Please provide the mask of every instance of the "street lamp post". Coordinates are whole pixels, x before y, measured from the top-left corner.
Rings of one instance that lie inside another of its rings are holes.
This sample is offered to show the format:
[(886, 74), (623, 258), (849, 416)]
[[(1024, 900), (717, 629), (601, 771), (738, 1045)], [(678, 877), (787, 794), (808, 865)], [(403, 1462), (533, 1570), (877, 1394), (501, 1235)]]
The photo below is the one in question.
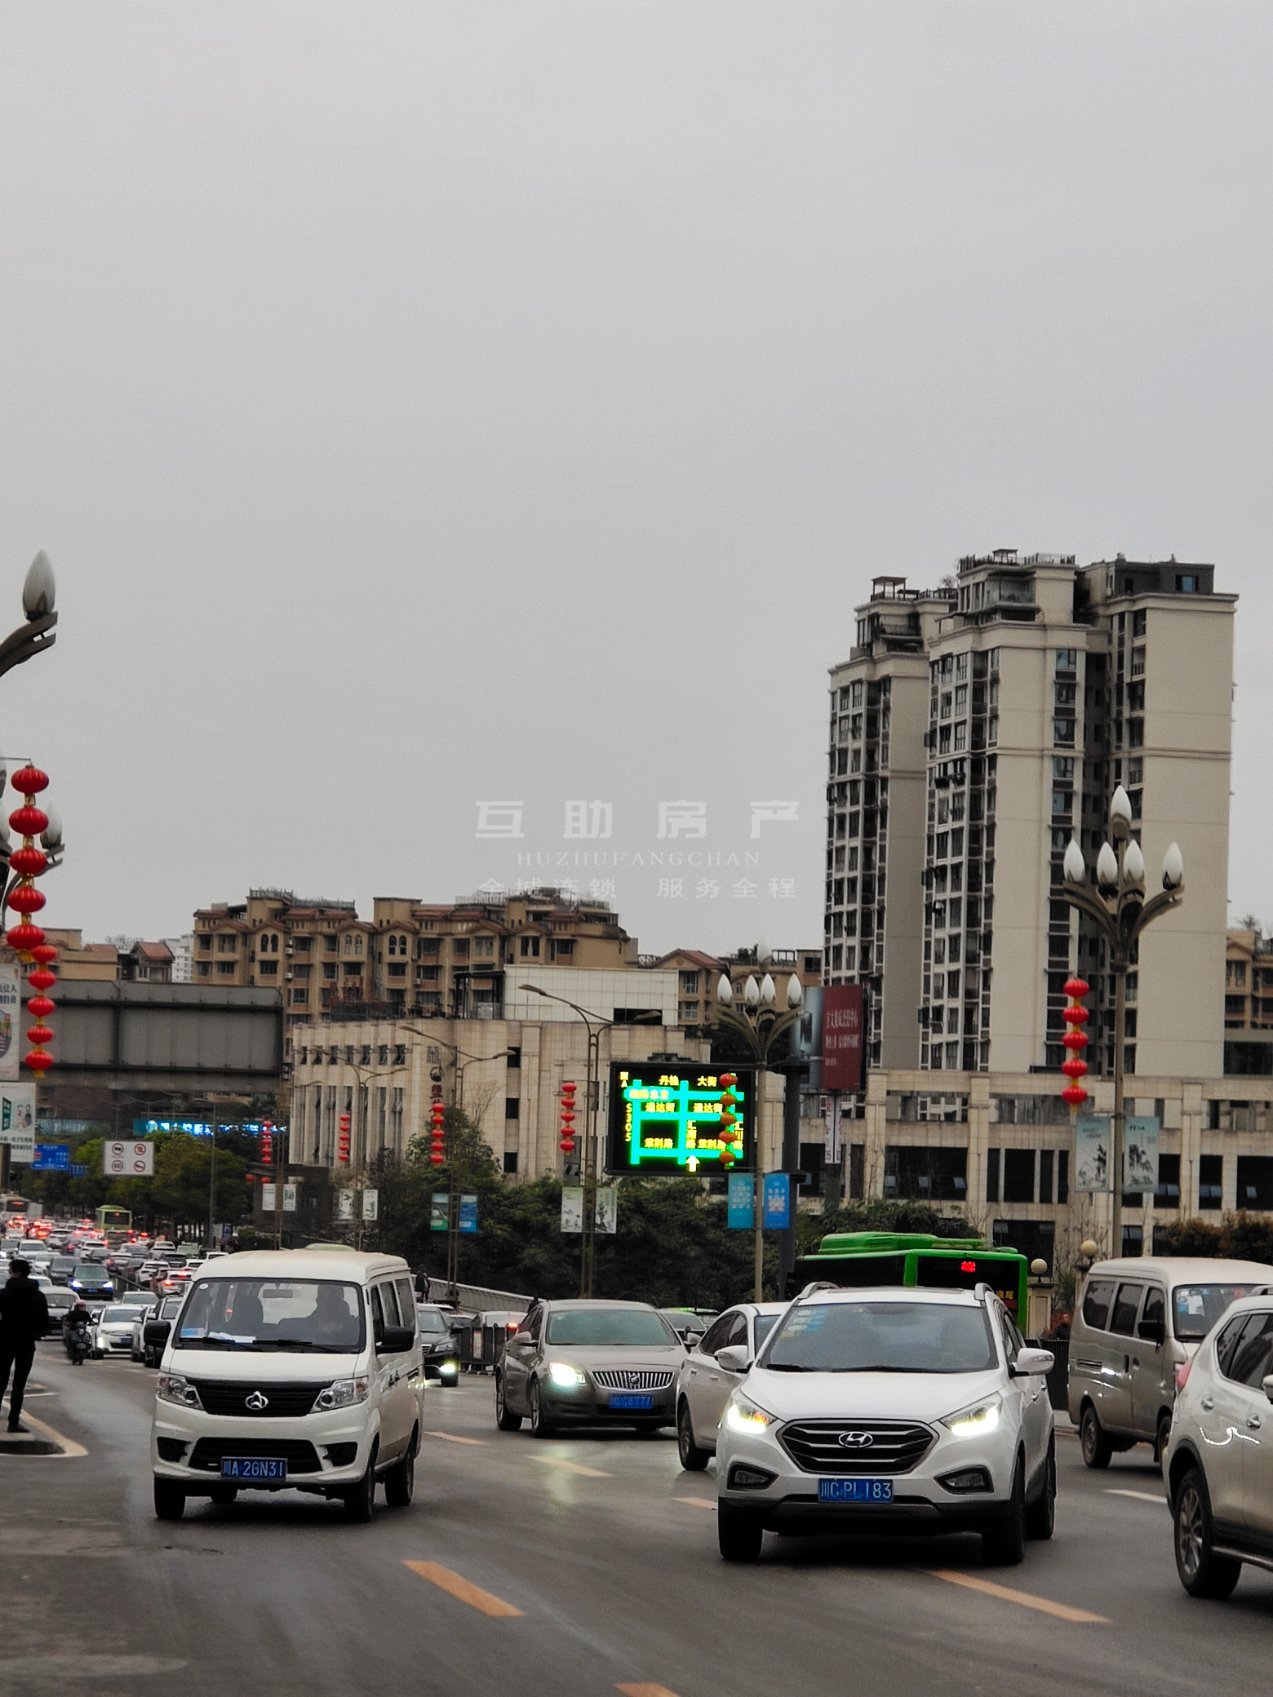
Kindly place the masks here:
[(1110, 1159), (1112, 1179), (1111, 1255), (1122, 1254), (1122, 1226), (1126, 996), (1126, 975), (1135, 957), (1139, 938), (1151, 923), (1181, 903), (1184, 893), (1184, 862), (1178, 845), (1173, 842), (1163, 857), (1162, 890), (1146, 900), (1145, 865), (1141, 846), (1131, 832), (1132, 808), (1126, 790), (1119, 784), (1110, 801), (1109, 820), (1112, 843), (1104, 842), (1097, 856), (1093, 889), (1080, 845), (1073, 838), (1064, 853), (1063, 899), (1094, 922), (1106, 945), (1115, 988), (1113, 1080), (1114, 1090)]
[(521, 984), (519, 988), (570, 1008), (585, 1024), (587, 1031), (587, 1129), (584, 1148), (580, 1291), (581, 1298), (593, 1295), (595, 1263), (597, 1168), (597, 1121), (599, 1105), (599, 1053), (601, 1033), (612, 1028), (618, 1022), (605, 1019), (569, 1000), (532, 984)]
[(764, 941), (756, 945), (756, 965), (765, 971), (761, 981), (750, 973), (743, 988), (743, 1008), (735, 1007), (733, 987), (727, 974), (721, 974), (717, 989), (717, 1017), (721, 1025), (744, 1041), (756, 1062), (755, 1105), (753, 1212), (755, 1301), (763, 1301), (764, 1243), (762, 1146), (766, 1070), (773, 1047), (799, 1017), (803, 996), (801, 982), (793, 971), (787, 982), (787, 1010), (780, 1012), (776, 1009), (777, 991), (768, 966), (773, 956)]

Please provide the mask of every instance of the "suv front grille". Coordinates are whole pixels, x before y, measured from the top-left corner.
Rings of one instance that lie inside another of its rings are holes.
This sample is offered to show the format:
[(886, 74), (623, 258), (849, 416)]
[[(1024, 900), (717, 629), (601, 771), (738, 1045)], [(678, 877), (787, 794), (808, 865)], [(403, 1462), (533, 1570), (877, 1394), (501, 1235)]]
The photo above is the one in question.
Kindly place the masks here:
[[(205, 1381), (195, 1380), (196, 1385), (204, 1411), (215, 1415), (257, 1418), (295, 1417), (309, 1415), (322, 1385), (315, 1383), (270, 1383)], [(246, 1399), (254, 1394), (266, 1399), (266, 1407), (246, 1407)]]
[(597, 1369), (591, 1374), (598, 1387), (616, 1391), (655, 1391), (668, 1389), (674, 1376), (670, 1370), (636, 1369)]
[(783, 1447), (799, 1468), (813, 1474), (835, 1475), (882, 1474), (897, 1475), (911, 1471), (922, 1459), (934, 1441), (934, 1435), (928, 1427), (916, 1423), (873, 1420), (829, 1419), (794, 1421), (783, 1428), (779, 1435)]

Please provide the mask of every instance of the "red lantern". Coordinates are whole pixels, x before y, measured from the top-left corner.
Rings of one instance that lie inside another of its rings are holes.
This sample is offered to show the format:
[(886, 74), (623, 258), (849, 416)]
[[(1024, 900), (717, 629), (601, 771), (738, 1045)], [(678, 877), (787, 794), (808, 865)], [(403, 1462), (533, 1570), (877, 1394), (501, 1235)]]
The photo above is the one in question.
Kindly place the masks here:
[(1066, 1049), (1077, 1052), (1087, 1047), (1088, 1039), (1082, 1030), (1075, 1028), (1066, 1032), (1062, 1039), (1062, 1044)]
[(47, 814), (41, 809), (29, 804), (14, 810), (10, 815), (9, 823), (14, 832), (26, 838), (33, 838), (45, 831), (49, 823)]
[(1067, 1006), (1063, 1011), (1063, 1019), (1068, 1023), (1075, 1025), (1085, 1024), (1089, 1019), (1089, 1010), (1079, 1005)]
[(1077, 1080), (1085, 1076), (1088, 1071), (1087, 1063), (1078, 1057), (1070, 1057), (1062, 1065), (1061, 1070), (1063, 1074), (1073, 1080)]
[(445, 1157), (439, 1149), (434, 1149), (430, 1156), (431, 1165), (438, 1166), (444, 1163)]
[(11, 892), (8, 899), (8, 906), (20, 913), (27, 915), (38, 911), (46, 905), (46, 896), (33, 884), (21, 881)]
[(1071, 1108), (1072, 1112), (1076, 1111), (1088, 1098), (1088, 1092), (1080, 1086), (1071, 1083), (1061, 1093), (1062, 1098)]
[(49, 780), (47, 774), (29, 763), (14, 774), (12, 782), (15, 791), (25, 796), (38, 794), (47, 788)]
[(53, 1066), (54, 1062), (52, 1055), (42, 1049), (36, 1049), (27, 1054), (24, 1058), (24, 1065), (28, 1067), (37, 1078), (42, 1077), (43, 1073)]
[(29, 1013), (42, 1020), (55, 1011), (56, 1004), (50, 999), (43, 995), (37, 995), (28, 999), (27, 1006)]
[(1063, 987), (1065, 995), (1073, 1001), (1080, 1000), (1089, 994), (1090, 987), (1088, 982), (1079, 977), (1075, 976), (1068, 979)]
[(38, 1048), (42, 1048), (53, 1040), (54, 1034), (52, 1030), (43, 1024), (36, 1024), (27, 1030), (27, 1039)]
[(40, 927), (26, 920), (18, 925), (10, 928), (6, 934), (8, 942), (20, 955), (27, 954), (44, 941), (45, 934)]
[(33, 958), (42, 966), (49, 966), (57, 959), (58, 949), (53, 945), (46, 943), (41, 943), (31, 950)]
[(24, 846), (16, 849), (11, 853), (9, 863), (12, 870), (26, 876), (35, 876), (47, 869), (48, 856), (36, 846)]
[[(34, 988), (40, 991), (46, 991), (54, 987), (57, 982), (57, 976), (52, 972), (45, 969), (38, 969), (28, 975), (28, 982)], [(13, 930), (8, 935), (11, 944), (13, 940)], [(16, 930), (20, 928), (12, 928)]]

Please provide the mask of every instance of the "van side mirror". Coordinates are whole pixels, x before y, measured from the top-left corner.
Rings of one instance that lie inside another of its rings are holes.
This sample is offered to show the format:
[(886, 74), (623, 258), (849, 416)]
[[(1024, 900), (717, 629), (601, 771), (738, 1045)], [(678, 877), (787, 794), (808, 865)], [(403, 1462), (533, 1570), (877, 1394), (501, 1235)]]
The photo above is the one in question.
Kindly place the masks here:
[(715, 1356), (717, 1363), (728, 1371), (740, 1373), (746, 1372), (752, 1363), (746, 1345), (731, 1345), (720, 1349)]
[(415, 1327), (395, 1326), (385, 1326), (377, 1342), (377, 1350), (383, 1354), (395, 1354), (404, 1352), (412, 1348), (416, 1342), (418, 1334)]
[(1165, 1325), (1162, 1319), (1155, 1318), (1151, 1319), (1142, 1319), (1139, 1323), (1137, 1329), (1137, 1335), (1141, 1340), (1160, 1345), (1165, 1341)]
[(1267, 1399), (1273, 1404), (1273, 1375), (1266, 1375), (1262, 1381), (1262, 1389)]
[(143, 1337), (145, 1345), (153, 1349), (161, 1349), (165, 1347), (168, 1341), (171, 1329), (170, 1322), (163, 1320), (152, 1319), (146, 1321), (143, 1327)]

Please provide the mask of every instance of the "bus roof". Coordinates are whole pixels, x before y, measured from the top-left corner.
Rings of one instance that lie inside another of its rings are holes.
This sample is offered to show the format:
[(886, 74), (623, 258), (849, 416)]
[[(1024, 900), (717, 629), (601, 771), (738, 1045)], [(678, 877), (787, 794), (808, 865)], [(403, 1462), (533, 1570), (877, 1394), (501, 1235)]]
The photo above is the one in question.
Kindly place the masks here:
[(820, 1257), (868, 1254), (899, 1254), (916, 1250), (958, 1253), (997, 1254), (1016, 1255), (1020, 1252), (1005, 1246), (989, 1247), (980, 1237), (958, 1238), (941, 1237), (927, 1233), (895, 1233), (864, 1231), (832, 1233), (823, 1237), (818, 1251), (803, 1258), (816, 1260)]

